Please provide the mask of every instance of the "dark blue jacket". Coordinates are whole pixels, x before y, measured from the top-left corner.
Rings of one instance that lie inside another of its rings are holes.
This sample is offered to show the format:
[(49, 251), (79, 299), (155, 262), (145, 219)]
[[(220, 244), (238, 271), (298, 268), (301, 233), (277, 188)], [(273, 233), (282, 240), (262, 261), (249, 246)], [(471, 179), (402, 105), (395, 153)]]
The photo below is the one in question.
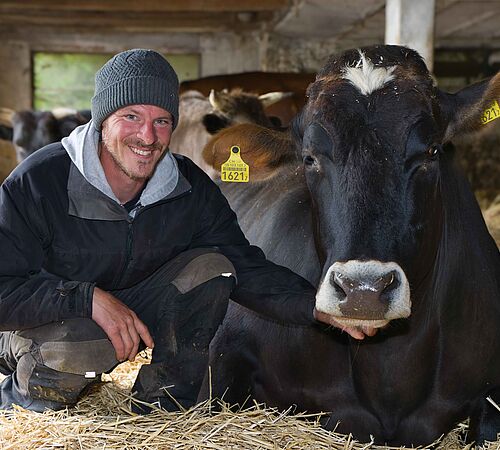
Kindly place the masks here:
[(175, 155), (180, 172), (178, 184), (171, 194), (159, 201), (143, 208), (131, 219), (125, 209), (86, 181), (59, 142), (39, 150), (18, 166), (1, 186), (0, 201), (0, 330), (20, 330), (68, 318), (91, 317), (94, 285), (106, 290), (127, 288), (146, 278), (167, 261), (186, 250), (199, 247), (217, 247), (235, 266), (238, 282), (231, 299), (272, 319), (298, 324), (312, 324), (315, 289), (305, 280), (289, 270), (268, 261), (260, 249), (249, 244), (240, 229), (235, 215), (217, 186), (190, 159)]

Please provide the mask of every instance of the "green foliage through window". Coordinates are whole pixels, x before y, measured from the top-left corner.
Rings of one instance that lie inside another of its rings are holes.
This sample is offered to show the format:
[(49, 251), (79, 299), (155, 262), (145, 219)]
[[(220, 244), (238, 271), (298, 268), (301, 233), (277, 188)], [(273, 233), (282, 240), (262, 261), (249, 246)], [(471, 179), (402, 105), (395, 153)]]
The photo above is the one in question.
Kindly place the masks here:
[[(80, 109), (89, 109), (94, 90), (94, 78), (96, 71), (113, 55), (107, 54), (51, 53), (39, 53), (34, 54), (33, 60), (34, 100), (34, 107), (38, 110), (49, 110), (60, 107)], [(180, 80), (197, 78), (199, 74), (199, 56), (194, 54), (184, 55), (165, 55), (176, 71)]]

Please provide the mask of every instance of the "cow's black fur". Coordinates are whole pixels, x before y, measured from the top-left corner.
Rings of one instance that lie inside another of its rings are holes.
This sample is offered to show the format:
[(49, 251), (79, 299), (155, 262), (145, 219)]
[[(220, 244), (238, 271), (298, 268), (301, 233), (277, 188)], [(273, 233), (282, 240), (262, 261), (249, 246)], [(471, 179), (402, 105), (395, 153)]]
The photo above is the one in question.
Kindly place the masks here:
[(294, 126), (299, 154), (304, 163), (283, 165), (273, 178), (248, 185), (225, 185), (223, 189), (250, 241), (262, 247), (270, 259), (289, 267), (317, 284), (334, 261), (374, 259), (399, 263), (410, 282), (412, 306), (411, 317), (391, 322), (374, 336), (358, 342), (336, 329), (290, 327), (270, 322), (233, 303), (211, 347), (212, 393), (232, 403), (242, 403), (249, 397), (283, 409), (295, 404), (298, 411), (330, 411), (325, 427), (352, 434), (357, 439), (395, 445), (426, 445), (448, 431), (458, 422), (471, 416), (470, 440), (495, 440), (500, 428), (500, 413), (485, 400), (488, 395), (500, 404), (500, 259), (498, 249), (489, 235), (470, 187), (454, 164), (454, 152), (447, 140), (462, 127), (470, 128), (500, 90), (500, 76), (454, 95), (444, 94), (435, 87), (419, 55), (405, 47), (379, 46), (363, 49), (366, 57), (379, 67), (396, 66), (394, 79), (366, 97), (341, 76), (343, 68), (360, 60), (358, 51), (348, 52), (338, 59), (332, 57), (309, 90), (309, 101)]
[(90, 110), (83, 110), (68, 114), (61, 117), (55, 117), (53, 113), (49, 111), (41, 111), (23, 110), (15, 113), (12, 119), (13, 125), (13, 134), (12, 139), (16, 149), (17, 158), (19, 162), (35, 151), (50, 143), (56, 142), (69, 135), (73, 129), (80, 125), (87, 123), (90, 119)]

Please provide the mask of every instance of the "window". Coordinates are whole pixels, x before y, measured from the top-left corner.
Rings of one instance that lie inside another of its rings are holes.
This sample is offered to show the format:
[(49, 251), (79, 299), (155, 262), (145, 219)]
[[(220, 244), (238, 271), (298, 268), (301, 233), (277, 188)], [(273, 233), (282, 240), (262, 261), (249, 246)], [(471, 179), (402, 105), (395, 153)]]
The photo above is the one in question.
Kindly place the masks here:
[[(34, 108), (38, 110), (49, 110), (60, 107), (79, 109), (90, 109), (90, 103), (94, 90), (94, 80), (95, 72), (113, 55), (109, 54), (54, 53), (48, 53), (36, 52), (34, 56), (33, 67), (34, 93)], [(185, 54), (183, 55), (165, 55), (176, 71), (180, 81), (199, 77), (199, 55), (193, 54)]]

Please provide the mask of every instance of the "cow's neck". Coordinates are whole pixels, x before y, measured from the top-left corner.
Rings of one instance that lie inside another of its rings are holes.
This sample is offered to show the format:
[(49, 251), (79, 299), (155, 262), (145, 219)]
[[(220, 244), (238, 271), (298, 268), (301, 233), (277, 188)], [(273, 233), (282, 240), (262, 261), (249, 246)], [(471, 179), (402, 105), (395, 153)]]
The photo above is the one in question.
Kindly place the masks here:
[(441, 187), (442, 191), (443, 219), (441, 238), (435, 262), (432, 269), (432, 276), (428, 283), (423, 286), (421, 299), (422, 307), (429, 317), (429, 321), (434, 318), (445, 319), (445, 323), (439, 323), (448, 330), (462, 330), (460, 336), (468, 336), (465, 330), (470, 327), (472, 334), (474, 325), (480, 322), (487, 323), (500, 307), (499, 301), (500, 295), (498, 284), (498, 268), (500, 263), (498, 249), (487, 229), (477, 202), (465, 178), (450, 165), (446, 165), (443, 169)]

